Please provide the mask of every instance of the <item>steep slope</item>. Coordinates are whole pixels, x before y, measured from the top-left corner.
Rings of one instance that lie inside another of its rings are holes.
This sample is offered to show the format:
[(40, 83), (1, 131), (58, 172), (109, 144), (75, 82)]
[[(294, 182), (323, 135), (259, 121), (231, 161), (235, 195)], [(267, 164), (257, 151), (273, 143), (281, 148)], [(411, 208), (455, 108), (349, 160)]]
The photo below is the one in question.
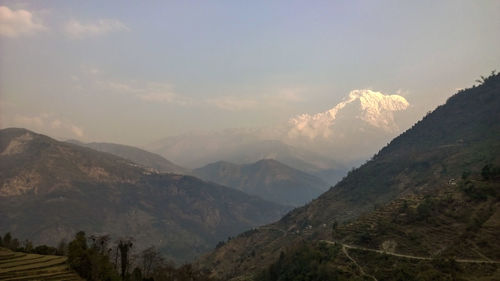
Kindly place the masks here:
[[(326, 231), (316, 231), (316, 242), (312, 241), (298, 245), (294, 248), (286, 249), (286, 253), (258, 276), (256, 280), (282, 280), (291, 280), (298, 275), (308, 276), (308, 280), (327, 280), (350, 276), (346, 279), (363, 278), (382, 280), (498, 280), (500, 276), (500, 244), (498, 240), (500, 230), (500, 157), (496, 157), (495, 164), (488, 164), (477, 170), (464, 172), (462, 178), (451, 180), (447, 183), (439, 183), (404, 195), (351, 222), (339, 225)], [(325, 269), (329, 269), (325, 277)]]
[(264, 159), (252, 164), (242, 165), (238, 165), (226, 162), (216, 162), (194, 170), (193, 171), (195, 175), (205, 180), (232, 187), (252, 195), (256, 195), (266, 200), (286, 205), (298, 206), (306, 203), (320, 195), (328, 187), (327, 183), (316, 177), (287, 166), (275, 160), (269, 159)]
[[(285, 216), (278, 222), (241, 235), (218, 249), (201, 261), (201, 265), (211, 270), (214, 275), (227, 279), (245, 276), (249, 278), (278, 258), (280, 252), (300, 241), (313, 241), (330, 237), (332, 225), (343, 224), (373, 211), (375, 207), (384, 206), (406, 196), (413, 197), (428, 194), (438, 194), (443, 187), (454, 182), (461, 177), (464, 171), (479, 171), (488, 164), (500, 165), (500, 75), (492, 75), (479, 86), (461, 91), (449, 99), (445, 105), (440, 106), (407, 131), (396, 138), (365, 164), (350, 173), (334, 187), (306, 206), (296, 209)], [(491, 208), (491, 222), (486, 225), (480, 224), (479, 231), (484, 227), (486, 232), (499, 236), (500, 232), (497, 213), (498, 197), (492, 197), (491, 202), (484, 207)], [(439, 237), (447, 240), (446, 231)], [(490, 243), (498, 243), (492, 238), (488, 238)], [(498, 182), (494, 182), (492, 186), (498, 187)], [(468, 207), (456, 205), (457, 209)]]
[(124, 145), (111, 143), (99, 143), (95, 142), (91, 143), (84, 143), (74, 140), (69, 140), (67, 142), (83, 146), (99, 151), (109, 153), (128, 160), (141, 165), (145, 167), (156, 169), (160, 172), (175, 173), (180, 174), (190, 174), (190, 170), (179, 166), (175, 164), (161, 156), (157, 154), (153, 153), (131, 146)]
[(115, 237), (132, 236), (138, 248), (145, 248), (152, 244), (161, 248), (168, 256), (177, 260), (186, 260), (209, 250), (219, 241), (244, 230), (278, 219), (286, 208), (233, 189), (202, 181), (194, 177), (154, 172), (122, 158), (83, 147), (55, 140), (23, 129), (9, 128), (0, 131), (0, 214), (0, 229), (11, 232), (22, 239), (28, 238), (36, 243), (55, 244), (61, 239), (72, 237), (76, 231), (83, 230), (87, 232), (109, 233)]

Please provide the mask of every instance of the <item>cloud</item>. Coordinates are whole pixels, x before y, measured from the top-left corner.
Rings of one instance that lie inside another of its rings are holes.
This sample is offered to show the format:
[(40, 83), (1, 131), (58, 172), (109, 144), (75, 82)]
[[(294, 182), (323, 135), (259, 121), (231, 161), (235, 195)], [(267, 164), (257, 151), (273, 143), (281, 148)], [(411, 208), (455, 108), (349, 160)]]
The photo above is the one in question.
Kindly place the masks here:
[(306, 99), (302, 95), (305, 91), (301, 88), (282, 88), (273, 90), (263, 94), (256, 94), (251, 97), (226, 95), (206, 98), (194, 98), (177, 93), (174, 87), (171, 83), (146, 82), (133, 80), (127, 81), (106, 80), (96, 82), (102, 90), (116, 94), (129, 95), (140, 100), (145, 102), (171, 104), (181, 105), (182, 106), (215, 107), (222, 110), (229, 111), (272, 109), (281, 108), (290, 104), (302, 102)]
[(192, 100), (188, 98), (184, 98), (171, 91), (163, 91), (161, 92), (150, 92), (138, 95), (138, 98), (144, 101), (151, 102), (167, 103), (171, 103), (181, 105), (188, 105), (192, 103)]
[(121, 93), (139, 93), (144, 91), (129, 84), (121, 82), (111, 81), (107, 81), (105, 82), (101, 82), (101, 86), (102, 85), (107, 88), (114, 92)]
[(82, 70), (85, 74), (90, 75), (96, 76), (102, 74), (103, 72), (102, 70), (97, 67), (93, 66), (84, 65), (83, 67), (82, 65)]
[(283, 102), (294, 103), (303, 102), (305, 99), (303, 95), (305, 91), (305, 89), (301, 88), (283, 88), (285, 89), (278, 90), (277, 94), (273, 95), (271, 95), (271, 99), (275, 100), (279, 102)]
[(205, 100), (208, 105), (212, 105), (224, 110), (233, 111), (238, 111), (243, 110), (254, 109), (260, 105), (258, 101), (253, 99), (248, 99), (236, 97), (228, 96), (222, 96), (224, 97), (219, 97)]
[(287, 136), (291, 138), (304, 137), (309, 139), (324, 138), (324, 139), (331, 138), (334, 133), (334, 126), (337, 123), (338, 115), (345, 108), (356, 101), (357, 106), (344, 114), (355, 114), (346, 120), (352, 120), (358, 119), (374, 127), (390, 132), (397, 131), (397, 126), (394, 117), (394, 112), (407, 109), (409, 105), (408, 101), (404, 97), (397, 95), (388, 95), (370, 90), (366, 89), (354, 90), (350, 92), (347, 98), (332, 108), (330, 110), (312, 115), (306, 114), (302, 114), (289, 120), (290, 129)]
[(142, 83), (135, 81), (126, 82), (108, 81), (102, 81), (98, 83), (105, 89), (113, 92), (117, 94), (127, 94), (144, 102), (159, 103), (173, 104), (185, 106), (194, 105), (195, 103), (194, 99), (180, 95), (174, 91), (174, 87), (168, 83), (160, 83), (150, 82)]
[(32, 13), (24, 9), (16, 10), (15, 11), (5, 6), (0, 6), (0, 35), (8, 37), (18, 37), (22, 35), (27, 35), (32, 34), (36, 32), (48, 29), (42, 24), (34, 21)]
[(289, 88), (285, 88), (275, 89), (265, 94), (255, 95), (251, 98), (245, 97), (229, 96), (225, 96), (208, 99), (206, 100), (206, 104), (218, 107), (220, 109), (231, 111), (249, 110), (253, 110), (265, 108), (279, 108), (287, 105), (304, 101), (305, 99), (302, 94), (306, 91), (301, 88)]
[(73, 124), (69, 125), (69, 127), (71, 131), (75, 136), (82, 137), (84, 136), (84, 132), (83, 129), (75, 125), (71, 125)]
[(126, 31), (130, 30), (125, 24), (118, 20), (114, 19), (101, 19), (91, 23), (82, 23), (76, 20), (71, 20), (65, 24), (64, 30), (68, 37), (75, 39), (80, 39), (88, 37), (92, 37), (104, 35), (113, 32)]
[(83, 128), (79, 127), (68, 120), (60, 118), (54, 114), (43, 113), (38, 115), (32, 116), (21, 115), (17, 114), (12, 121), (12, 126), (18, 126), (43, 132), (47, 132), (53, 135), (66, 136), (77, 137), (81, 138), (85, 136)]

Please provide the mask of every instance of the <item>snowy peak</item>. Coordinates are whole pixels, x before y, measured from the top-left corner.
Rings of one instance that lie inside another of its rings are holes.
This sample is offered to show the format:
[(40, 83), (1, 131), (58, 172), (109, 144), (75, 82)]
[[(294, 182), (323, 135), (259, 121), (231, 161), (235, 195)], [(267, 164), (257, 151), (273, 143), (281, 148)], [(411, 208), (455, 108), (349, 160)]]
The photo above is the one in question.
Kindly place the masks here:
[(289, 120), (290, 129), (287, 136), (291, 138), (304, 137), (311, 139), (322, 138), (331, 138), (335, 133), (334, 126), (338, 121), (339, 114), (348, 114), (345, 119), (353, 121), (357, 119), (365, 122), (372, 126), (388, 132), (395, 132), (398, 128), (393, 113), (397, 111), (405, 110), (409, 107), (409, 103), (404, 97), (397, 95), (388, 95), (378, 92), (366, 89), (354, 90), (350, 92), (347, 98), (326, 112), (319, 113), (312, 115), (302, 114)]
[(389, 131), (393, 131), (397, 129), (397, 126), (394, 120), (393, 112), (407, 109), (409, 105), (408, 101), (404, 97), (397, 95), (385, 95), (380, 92), (374, 92), (370, 90), (356, 90), (351, 92), (349, 96), (356, 97), (360, 102), (362, 112), (360, 118), (366, 122), (376, 127)]

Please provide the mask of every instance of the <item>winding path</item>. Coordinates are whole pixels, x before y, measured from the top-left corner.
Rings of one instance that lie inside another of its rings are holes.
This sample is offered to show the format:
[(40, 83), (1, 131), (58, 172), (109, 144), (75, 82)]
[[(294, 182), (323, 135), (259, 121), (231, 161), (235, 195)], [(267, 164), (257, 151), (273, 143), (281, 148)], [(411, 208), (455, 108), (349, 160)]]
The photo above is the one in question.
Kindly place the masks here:
[(357, 262), (357, 261), (350, 256), (347, 250), (347, 247), (343, 246), (342, 247), (342, 251), (346, 257), (352, 261), (358, 268), (361, 274), (368, 277), (372, 278), (374, 281), (378, 281), (375, 277), (366, 273), (363, 269)]
[[(374, 252), (376, 253), (388, 255), (405, 258), (419, 260), (433, 260), (433, 258), (429, 257), (415, 256), (402, 254), (374, 249), (366, 248), (358, 246), (350, 245), (332, 241), (326, 240), (319, 240), (328, 244), (337, 245), (341, 245), (343, 249), (354, 249), (364, 251)], [(464, 259), (455, 259), (456, 262), (463, 263), (481, 263), (496, 264), (500, 264), (500, 261), (486, 260)]]

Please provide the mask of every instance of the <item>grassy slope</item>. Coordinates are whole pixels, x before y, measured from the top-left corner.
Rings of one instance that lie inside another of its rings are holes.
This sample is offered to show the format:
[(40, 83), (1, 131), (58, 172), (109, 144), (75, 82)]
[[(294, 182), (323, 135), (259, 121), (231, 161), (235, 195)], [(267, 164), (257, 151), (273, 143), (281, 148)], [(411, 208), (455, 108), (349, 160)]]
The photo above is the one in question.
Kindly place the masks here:
[(300, 243), (286, 250), (286, 254), (282, 254), (278, 260), (254, 279), (261, 281), (279, 280), (281, 281), (296, 280), (322, 281), (327, 280), (348, 281), (357, 280), (411, 281), (444, 280), (468, 280), (473, 281), (500, 280), (500, 268), (498, 264), (457, 262), (449, 259), (440, 259), (422, 260), (397, 257), (385, 254), (354, 249), (345, 250), (339, 245), (332, 245), (322, 242), (314, 242), (310, 243)]
[(4, 248), (0, 248), (0, 279), (5, 281), (16, 280), (83, 280), (73, 271), (69, 269), (66, 263), (67, 257), (45, 255), (29, 254), (18, 252), (13, 252)]

